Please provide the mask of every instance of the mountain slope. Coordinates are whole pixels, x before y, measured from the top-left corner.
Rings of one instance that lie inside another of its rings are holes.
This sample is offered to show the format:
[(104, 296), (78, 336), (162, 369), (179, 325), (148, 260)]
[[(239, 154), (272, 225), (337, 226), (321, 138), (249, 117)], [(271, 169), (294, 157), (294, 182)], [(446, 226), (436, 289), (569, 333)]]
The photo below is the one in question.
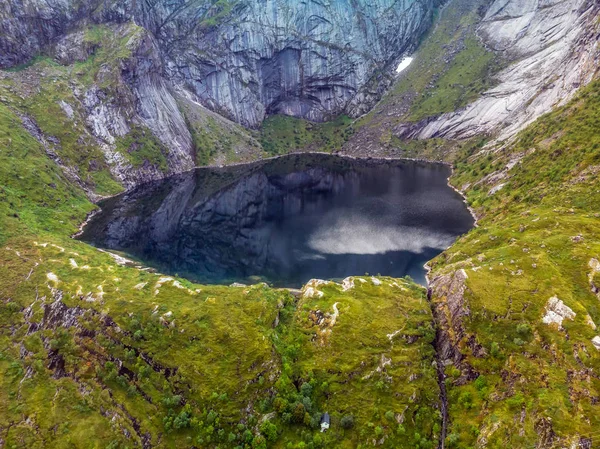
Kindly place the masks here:
[[(398, 156), (413, 152), (415, 145), (426, 148), (428, 139), (461, 140), (490, 135), (501, 140), (509, 139), (544, 113), (569, 101), (579, 88), (589, 83), (597, 73), (599, 55), (598, 40), (598, 3), (586, 0), (567, 2), (509, 1), (483, 2), (475, 0), (452, 0), (442, 9), (439, 20), (415, 55), (415, 60), (398, 78), (393, 88), (373, 110), (355, 123), (353, 135), (343, 147), (343, 151), (352, 154), (385, 154)], [(447, 155), (437, 154), (436, 157), (449, 159)]]
[[(425, 38), (412, 65), (376, 109), (352, 125), (355, 134), (345, 131), (347, 120), (333, 130), (300, 122), (292, 139), (282, 124), (267, 128), (260, 137), (278, 150), (297, 138), (308, 145), (349, 138), (345, 152), (444, 158), (456, 166), (450, 182), (464, 193), (480, 225), (431, 263), (429, 294), (409, 281), (366, 277), (349, 279), (342, 285), (315, 281), (296, 294), (259, 285), (245, 288), (198, 285), (143, 270), (133, 262), (97, 250), (70, 238), (94, 206), (89, 199), (114, 193), (126, 187), (215, 159), (224, 162), (262, 157), (262, 150), (249, 132), (203, 107), (191, 91), (172, 89), (155, 35), (128, 21), (128, 2), (78, 3), (75, 12), (57, 1), (41, 16), (13, 13), (14, 2), (0, 7), (48, 34), (22, 33), (5, 45), (22, 44), (28, 58), (50, 43), (51, 56), (0, 74), (0, 348), (0, 447), (264, 447), (549, 448), (598, 446), (600, 283), (599, 169), (600, 81), (596, 80), (597, 5), (578, 2), (493, 2), (491, 6), (477, 0), (452, 0), (439, 15), (436, 28)], [(536, 75), (534, 89), (517, 97), (515, 114), (473, 126), (472, 105), (496, 104), (492, 92), (506, 84), (504, 76), (547, 54), (571, 65), (554, 64)], [(458, 121), (434, 139), (406, 140), (402, 138), (448, 122), (449, 116)], [(320, 435), (317, 422), (324, 410), (332, 414), (332, 431)], [(218, 1), (208, 18), (225, 19), (231, 11)], [(563, 105), (526, 127), (526, 123), (555, 104), (554, 97)], [(591, 84), (578, 91), (571, 79)], [(82, 29), (62, 32), (83, 19)]]
[(469, 202), (480, 218), (478, 227), (432, 262), (430, 296), (439, 326), (438, 345), (446, 366), (450, 428), (447, 441), (449, 447), (595, 447), (597, 440), (598, 395), (600, 386), (597, 324), (600, 319), (597, 282), (599, 253), (598, 174), (600, 151), (598, 128), (600, 117), (600, 81), (594, 81), (567, 105), (541, 118), (519, 135), (513, 143), (466, 150), (458, 157), (452, 182), (465, 191)]

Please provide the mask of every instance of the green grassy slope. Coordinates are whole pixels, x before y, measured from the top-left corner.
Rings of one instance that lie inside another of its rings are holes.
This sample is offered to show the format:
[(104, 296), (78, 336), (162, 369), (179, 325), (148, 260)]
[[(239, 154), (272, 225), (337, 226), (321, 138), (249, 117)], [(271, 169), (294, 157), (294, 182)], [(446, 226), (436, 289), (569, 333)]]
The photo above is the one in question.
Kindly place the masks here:
[[(72, 182), (46, 153), (46, 149), (24, 129), (13, 105), (0, 104), (0, 358), (0, 437), (7, 448), (101, 448), (166, 447), (245, 448), (284, 447), (300, 448), (372, 446), (432, 448), (439, 434), (438, 394), (433, 363), (431, 312), (423, 289), (405, 280), (355, 280), (355, 287), (347, 291), (333, 284), (318, 288), (324, 296), (294, 298), (290, 293), (260, 285), (244, 288), (198, 285), (144, 270), (131, 263), (120, 264), (112, 257), (70, 237), (94, 206), (77, 183)], [(334, 417), (331, 433), (318, 432), (318, 419), (325, 410)], [(332, 313), (335, 302), (340, 312), (335, 323), (324, 314), (324, 324), (314, 324), (319, 313)]]
[[(458, 158), (452, 183), (466, 190), (469, 202), (481, 217), (478, 227), (432, 263), (435, 276), (464, 269), (467, 275), (464, 307), (470, 312), (463, 319), (464, 335), (456, 335), (455, 329), (449, 329), (455, 344), (465, 357), (461, 365), (447, 368), (451, 426), (448, 439), (449, 447), (567, 447), (580, 444), (594, 448), (597, 441), (600, 358), (592, 339), (600, 333), (595, 327), (600, 321), (600, 299), (594, 290), (595, 261), (600, 257), (600, 185), (598, 178), (600, 163), (600, 82), (595, 81), (568, 105), (543, 117), (520, 134), (515, 142), (503, 144), (493, 148), (465, 150)], [(542, 322), (551, 297), (558, 298), (576, 314), (565, 318), (561, 326)], [(449, 313), (445, 305), (450, 292), (441, 288), (432, 298), (443, 313)], [(476, 374), (465, 377), (469, 366)]]
[(331, 152), (339, 149), (352, 133), (352, 120), (346, 116), (341, 116), (331, 122), (321, 123), (315, 123), (293, 117), (279, 116), (268, 117), (263, 123), (260, 132), (260, 140), (265, 152), (269, 155), (277, 155), (300, 151), (316, 151)]

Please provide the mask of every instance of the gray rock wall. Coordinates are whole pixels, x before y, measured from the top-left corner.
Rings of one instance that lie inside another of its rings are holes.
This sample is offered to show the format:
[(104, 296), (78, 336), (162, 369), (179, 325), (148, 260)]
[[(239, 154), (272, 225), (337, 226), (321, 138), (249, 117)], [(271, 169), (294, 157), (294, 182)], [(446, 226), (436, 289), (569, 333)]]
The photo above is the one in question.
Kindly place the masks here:
[(16, 0), (0, 4), (0, 67), (10, 67), (26, 61), (60, 41), (63, 36), (85, 24), (132, 21), (151, 32), (165, 66), (165, 80), (192, 91), (204, 105), (246, 126), (257, 127), (268, 113), (280, 113), (320, 121), (341, 113), (357, 115), (369, 108), (390, 82), (389, 73), (394, 62), (408, 49), (414, 46), (429, 25), (436, 0), (206, 0), (172, 1), (94, 0), (83, 2), (72, 0)]
[(383, 76), (402, 53), (415, 44), (430, 22), (434, 0), (331, 0), (327, 1), (263, 0), (237, 2), (217, 27), (209, 25), (210, 17), (219, 16), (216, 10), (200, 10), (196, 7), (175, 6), (158, 8), (142, 5), (140, 15), (144, 25), (153, 31), (169, 59), (168, 69), (171, 77), (183, 83), (197, 94), (207, 105), (240, 123), (252, 127), (257, 126), (267, 113), (279, 113), (321, 121), (342, 112), (354, 114), (360, 110), (360, 102), (372, 103), (377, 94), (366, 95), (378, 76), (385, 82)]
[(491, 5), (479, 29), (479, 34), (487, 46), (513, 61), (508, 67), (499, 73), (497, 86), (483, 94), (481, 98), (465, 108), (416, 125), (402, 125), (396, 129), (396, 134), (405, 138), (467, 138), (487, 133), (499, 133), (499, 140), (510, 138), (545, 113), (556, 107), (566, 103), (580, 87), (592, 81), (600, 62), (600, 50), (598, 43), (600, 3), (596, 0), (496, 0)]

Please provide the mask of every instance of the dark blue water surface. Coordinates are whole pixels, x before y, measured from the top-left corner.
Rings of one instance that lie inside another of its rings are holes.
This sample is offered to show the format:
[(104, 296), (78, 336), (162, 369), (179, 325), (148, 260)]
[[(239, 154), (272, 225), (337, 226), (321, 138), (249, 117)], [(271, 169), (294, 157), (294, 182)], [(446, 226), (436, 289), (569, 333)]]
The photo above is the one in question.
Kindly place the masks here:
[(357, 160), (333, 156), (308, 154), (288, 156), (264, 162), (224, 168), (204, 168), (146, 185), (101, 203), (102, 211), (84, 229), (81, 239), (102, 248), (121, 251), (168, 274), (178, 274), (203, 283), (220, 283), (265, 281), (277, 286), (298, 287), (312, 278), (340, 279), (350, 275), (378, 274), (399, 277), (409, 275), (419, 282), (425, 283), (424, 263), (433, 258), (473, 226), (473, 219), (459, 195), (446, 184), (450, 169), (443, 165), (409, 161)]

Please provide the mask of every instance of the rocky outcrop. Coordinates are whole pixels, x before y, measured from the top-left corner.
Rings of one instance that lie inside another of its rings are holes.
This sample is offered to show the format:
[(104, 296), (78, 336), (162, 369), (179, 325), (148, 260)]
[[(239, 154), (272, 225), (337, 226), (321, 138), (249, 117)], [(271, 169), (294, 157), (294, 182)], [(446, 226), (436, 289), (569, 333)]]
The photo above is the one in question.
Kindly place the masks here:
[(439, 276), (433, 279), (430, 284), (430, 296), (434, 312), (434, 317), (438, 326), (438, 334), (436, 338), (436, 345), (439, 357), (442, 362), (449, 361), (458, 364), (464, 358), (458, 346), (465, 335), (462, 322), (464, 317), (469, 316), (469, 310), (466, 305), (464, 296), (466, 289), (466, 281), (468, 277), (465, 270), (461, 269), (453, 273)]
[(391, 79), (384, 74), (391, 72), (391, 63), (416, 44), (418, 38), (430, 23), (430, 13), (436, 1), (378, 0), (368, 2), (336, 0), (326, 1), (267, 0), (259, 2), (244, 1), (220, 7), (197, 6), (197, 2), (158, 5), (141, 2), (139, 22), (155, 34), (169, 60), (169, 76), (185, 85), (201, 98), (203, 103), (242, 124), (252, 127), (257, 126), (266, 114), (280, 113), (320, 121), (342, 112), (358, 115), (366, 110), (382, 93), (381, 85), (385, 86)]
[[(24, 0), (19, 2), (4, 2), (0, 9), (0, 67), (10, 67), (29, 60), (44, 50), (51, 49), (61, 63), (84, 59), (93, 47), (68, 33), (92, 23), (115, 23), (132, 22), (145, 28), (152, 36), (143, 47), (151, 55), (156, 49), (167, 64), (160, 73), (168, 80), (168, 86), (144, 76), (134, 84), (142, 110), (158, 132), (167, 129), (155, 123), (157, 115), (166, 115), (176, 111), (167, 95), (164, 103), (157, 100), (175, 86), (183, 86), (195, 94), (204, 105), (251, 128), (259, 125), (267, 113), (281, 113), (320, 121), (342, 112), (357, 115), (369, 108), (390, 82), (394, 62), (415, 45), (430, 24), (433, 8), (440, 0), (375, 0), (367, 2), (355, 0), (306, 1), (300, 2), (295, 0), (233, 1), (136, 2), (128, 0), (77, 2), (73, 0)], [(147, 71), (149, 59), (138, 54), (132, 61), (142, 65), (128, 67), (128, 72)], [(178, 122), (169, 131), (175, 134), (181, 129)], [(150, 40), (158, 44), (153, 49)]]
[(562, 324), (565, 319), (572, 320), (575, 318), (576, 314), (570, 307), (566, 306), (562, 300), (555, 296), (552, 296), (548, 301), (545, 307), (545, 314), (542, 319), (542, 322), (549, 325), (556, 325), (558, 329), (562, 329)]
[(500, 141), (511, 137), (543, 114), (571, 99), (578, 88), (590, 82), (596, 72), (600, 58), (600, 50), (598, 46), (598, 17), (600, 6), (596, 0), (559, 1), (555, 0), (495, 0), (490, 6), (478, 32), (487, 47), (499, 53), (502, 58), (513, 62), (497, 75), (497, 85), (482, 95), (479, 99), (462, 110), (450, 113), (415, 124), (404, 124), (397, 127), (394, 133), (404, 138), (417, 138), (421, 139), (437, 137), (456, 139), (467, 138), (483, 134), (498, 132)]

